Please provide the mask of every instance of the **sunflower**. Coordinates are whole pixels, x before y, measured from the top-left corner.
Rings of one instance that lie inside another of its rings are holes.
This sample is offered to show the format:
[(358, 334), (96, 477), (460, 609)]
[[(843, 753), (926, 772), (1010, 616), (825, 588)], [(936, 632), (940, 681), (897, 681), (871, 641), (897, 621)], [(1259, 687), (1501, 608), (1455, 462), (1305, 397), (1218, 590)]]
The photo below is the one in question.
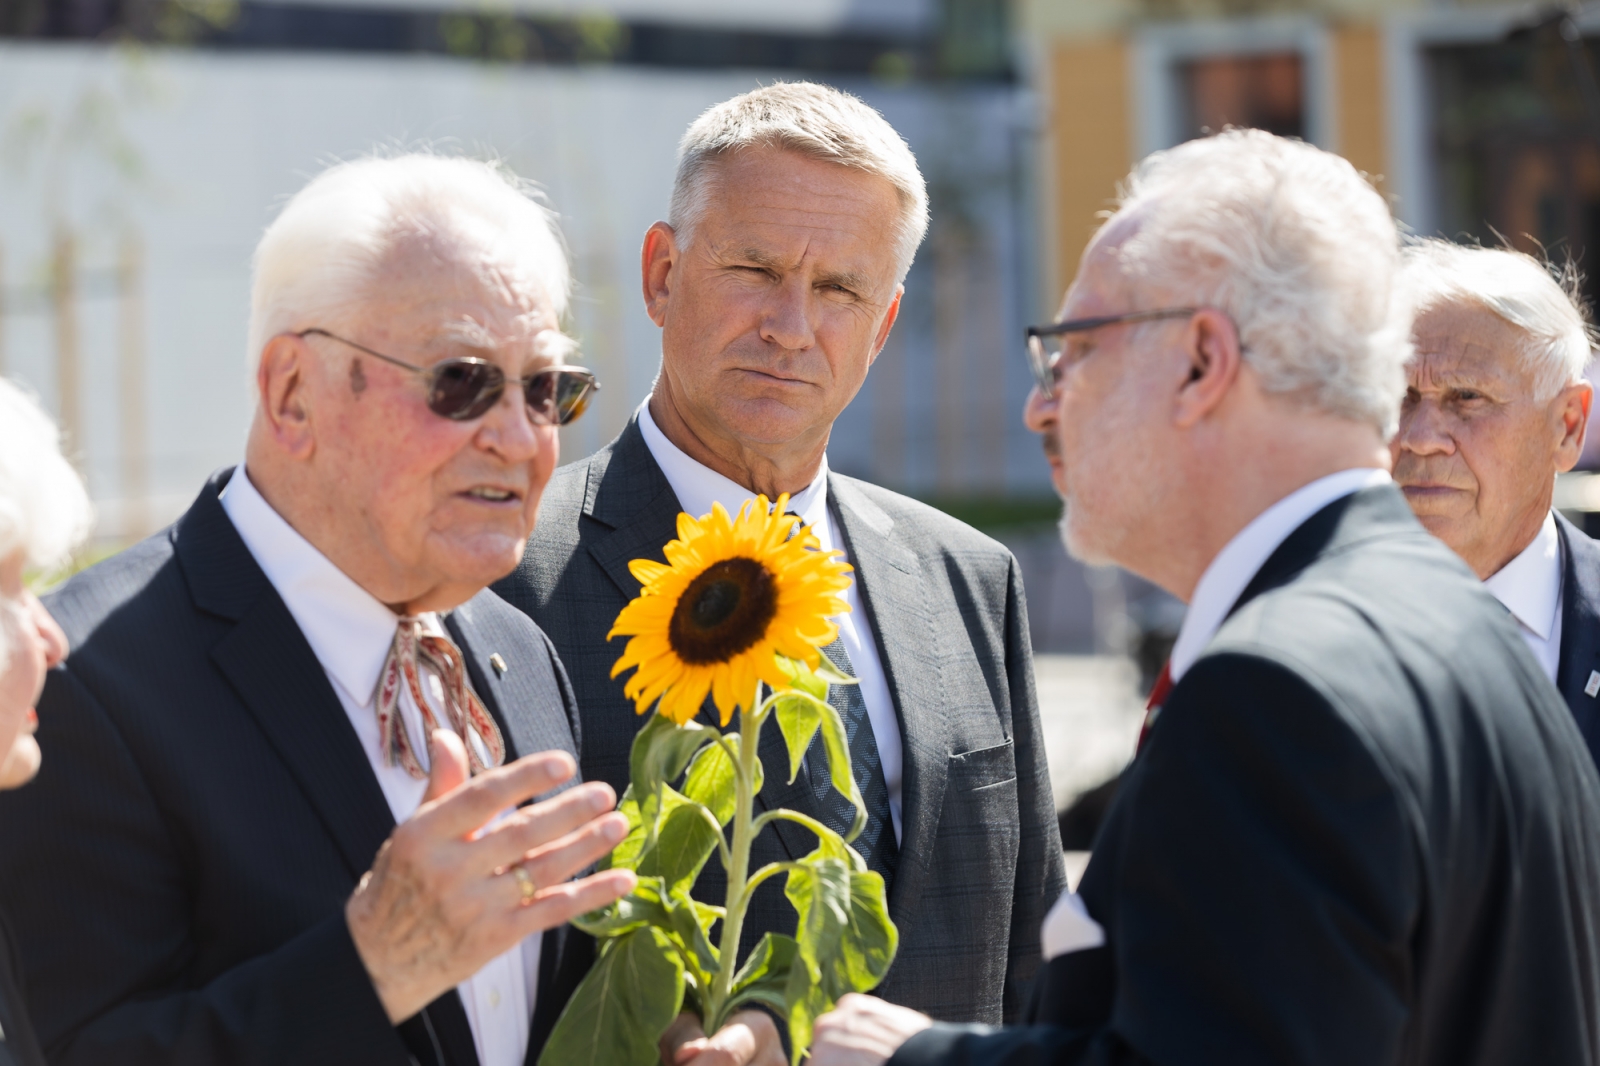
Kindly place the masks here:
[(629, 568), (644, 588), (621, 612), (607, 638), (624, 634), (631, 638), (610, 676), (638, 668), (624, 689), (642, 715), (659, 699), (659, 713), (681, 725), (693, 718), (710, 692), (726, 727), (737, 707), (751, 707), (758, 679), (776, 690), (792, 688), (791, 675), (780, 666), (780, 656), (818, 668), (821, 648), (835, 640), (838, 628), (829, 618), (850, 609), (840, 595), (848, 586), (851, 567), (835, 558), (840, 552), (823, 552), (809, 526), (790, 536), (799, 519), (784, 512), (789, 498), (784, 493), (773, 507), (764, 495), (746, 503), (732, 519), (720, 503), (699, 520), (680, 513), (677, 539), (665, 545), (666, 565), (648, 560), (632, 560)]

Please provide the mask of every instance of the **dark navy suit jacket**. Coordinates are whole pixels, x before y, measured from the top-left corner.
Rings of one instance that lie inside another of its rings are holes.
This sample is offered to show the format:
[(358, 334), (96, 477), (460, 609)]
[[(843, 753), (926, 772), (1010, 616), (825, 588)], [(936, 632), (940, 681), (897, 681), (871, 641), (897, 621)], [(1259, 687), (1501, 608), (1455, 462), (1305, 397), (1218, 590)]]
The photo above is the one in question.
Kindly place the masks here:
[(1423, 530), (1398, 491), (1387, 486), (1358, 492), (1311, 517), (1266, 561), (1205, 653), (1177, 684), (1110, 806), (1079, 891), (1089, 911), (1106, 928), (1106, 945), (1053, 958), (1040, 970), (1029, 1025), (1000, 1030), (939, 1026), (911, 1038), (891, 1066), (1112, 1066), (1210, 1064), (1221, 1066), (1591, 1066), (1600, 1060), (1600, 782), (1569, 715), (1506, 613), (1454, 554)]
[[(212, 480), (175, 526), (73, 578), (46, 603), (71, 640), (71, 656), (48, 676), (39, 709), (43, 769), (33, 784), (0, 796), (0, 902), (17, 932), (28, 1004), (41, 1043), (55, 1066), (273, 1064), (288, 1066), (477, 1066), (473, 1037), (454, 989), (398, 1028), (390, 1024), (353, 945), (343, 914), (348, 897), (394, 826), (391, 811), (326, 674), (286, 607), (239, 537), (218, 499), (227, 471)], [(444, 619), (464, 653), (473, 686), (502, 729), (510, 758), (556, 747), (580, 755), (576, 702), (551, 644), (527, 617), (485, 590)], [(546, 934), (528, 1061), (532, 1063), (588, 961), (588, 939), (558, 929)], [(510, 667), (501, 677), (488, 661), (497, 652)]]
[(1556, 518), (1563, 549), (1562, 632), (1557, 684), (1570, 709), (1591, 755), (1600, 763), (1600, 686), (1589, 692), (1591, 674), (1600, 670), (1600, 545), (1557, 512)]

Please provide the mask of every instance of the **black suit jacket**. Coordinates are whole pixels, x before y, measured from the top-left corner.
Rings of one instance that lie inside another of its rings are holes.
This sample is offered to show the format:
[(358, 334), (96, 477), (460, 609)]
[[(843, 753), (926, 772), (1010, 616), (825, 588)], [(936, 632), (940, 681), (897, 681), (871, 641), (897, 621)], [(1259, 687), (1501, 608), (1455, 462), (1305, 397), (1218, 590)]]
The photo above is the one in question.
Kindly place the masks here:
[(1455, 556), (1420, 528), (1398, 490), (1382, 486), (1336, 502), (1304, 523), (1264, 565), (1204, 655), (1178, 683), (1113, 802), (1079, 891), (1090, 913), (1106, 927), (1107, 946), (1063, 955), (1044, 966), (1031, 1026), (986, 1033), (937, 1028), (908, 1041), (895, 1065), (1127, 1063), (1317, 1066), (1592, 1064), (1600, 1059), (1600, 784), (1570, 717), (1505, 612)]
[(37, 1042), (21, 993), (20, 964), (16, 954), (14, 937), (7, 922), (0, 915), (0, 1066), (45, 1066), (45, 1060)]
[[(899, 954), (877, 994), (950, 1020), (997, 1022), (1020, 1013), (1038, 958), (1042, 908), (1066, 883), (1035, 695), (1025, 603), (1019, 568), (1006, 548), (932, 508), (854, 479), (831, 475), (828, 490), (894, 700), (904, 750), (900, 860), (887, 903), (901, 935)], [(632, 421), (617, 440), (593, 456), (558, 470), (544, 494), (540, 518), (522, 566), (494, 588), (549, 632), (573, 679), (584, 721), (584, 777), (626, 787), (631, 743), (643, 721), (610, 672), (624, 645), (605, 640), (617, 613), (641, 588), (626, 566), (634, 558), (663, 559), (662, 547), (675, 537), (679, 502)], [(763, 730), (761, 753), (767, 771), (758, 802), (822, 816), (804, 777), (785, 785), (787, 757), (779, 729)], [(743, 927), (742, 954), (766, 931), (793, 932), (796, 918), (776, 878), (759, 888)], [(758, 837), (751, 857), (755, 866), (802, 857), (815, 847), (815, 836), (791, 822)], [(720, 901), (725, 891), (725, 871), (712, 860), (696, 889), (700, 899)]]
[(1591, 756), (1600, 764), (1600, 687), (1591, 694), (1589, 680), (1592, 673), (1600, 669), (1600, 545), (1557, 512), (1556, 521), (1563, 548), (1562, 631), (1557, 684), (1570, 709)]
[[(59, 1064), (367, 1064), (476, 1066), (474, 1043), (459, 997), (453, 990), (397, 1030), (389, 1024), (347, 930), (343, 905), (394, 825), (390, 809), (321, 664), (219, 504), (225, 473), (212, 480), (176, 526), (75, 577), (47, 601), (71, 642), (70, 658), (48, 676), (39, 710), (42, 771), (29, 787), (0, 795), (0, 898), (18, 933), (32, 1018), (52, 1062)], [(578, 726), (571, 690), (549, 643), (527, 618), (484, 591), (445, 620), (464, 653), (475, 689), (501, 726), (511, 756), (561, 747), (578, 755)], [(558, 931), (545, 935), (530, 1064), (581, 973), (587, 944)], [(511, 667), (501, 678), (487, 663), (497, 651)]]

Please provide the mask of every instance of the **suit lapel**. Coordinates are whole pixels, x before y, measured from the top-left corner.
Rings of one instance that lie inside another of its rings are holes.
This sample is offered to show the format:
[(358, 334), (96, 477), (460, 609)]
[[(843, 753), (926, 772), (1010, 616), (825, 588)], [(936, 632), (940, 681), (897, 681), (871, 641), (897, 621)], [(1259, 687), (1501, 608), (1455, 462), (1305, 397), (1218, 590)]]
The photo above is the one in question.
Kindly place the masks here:
[(936, 710), (941, 704), (937, 632), (916, 555), (893, 539), (893, 520), (849, 482), (830, 474), (829, 493), (887, 679), (901, 734), (903, 758), (902, 785), (902, 830), (899, 863), (888, 898), (891, 918), (904, 924), (914, 912), (926, 881), (943, 804), (951, 745), (947, 718)]
[(628, 569), (628, 562), (639, 557), (664, 561), (663, 546), (676, 537), (679, 501), (645, 443), (635, 418), (625, 427), (603, 460), (591, 463), (583, 510), (584, 516), (612, 530), (609, 534), (592, 539), (588, 550), (595, 561), (629, 600), (636, 596), (641, 586)]
[(214, 479), (174, 530), (175, 550), (198, 608), (237, 623), (213, 648), (210, 655), (296, 779), (339, 848), (354, 880), (368, 869), (377, 850), (394, 827), (393, 816), (323, 668), (286, 607), (238, 535), (217, 497), (228, 476)]
[(1557, 513), (1557, 525), (1562, 544), (1563, 568), (1562, 606), (1562, 630), (1557, 683), (1591, 752), (1600, 762), (1600, 699), (1587, 693), (1591, 673), (1600, 668), (1600, 546)]
[[(214, 477), (173, 531), (175, 550), (197, 607), (237, 624), (213, 648), (210, 655), (299, 784), (337, 846), (354, 881), (364, 874), (396, 824), (387, 802), (323, 668), (287, 608), (242, 541), (217, 498), (232, 471)], [(450, 1065), (477, 1066), (475, 1046), (459, 996), (453, 989), (429, 1005), (426, 1014), (408, 1022), (401, 1034), (415, 1053), (433, 1043), (417, 1025), (430, 1026)]]
[[(509, 630), (481, 600), (491, 593), (482, 593), (454, 611), (445, 618), (445, 624), (462, 650), (473, 688), (498, 724), (507, 743), (506, 762), (537, 752), (560, 749), (579, 757), (565, 707), (552, 700), (553, 692), (535, 681), (543, 672), (525, 659), (530, 652), (528, 634)], [(497, 653), (506, 666), (503, 675), (490, 660)]]

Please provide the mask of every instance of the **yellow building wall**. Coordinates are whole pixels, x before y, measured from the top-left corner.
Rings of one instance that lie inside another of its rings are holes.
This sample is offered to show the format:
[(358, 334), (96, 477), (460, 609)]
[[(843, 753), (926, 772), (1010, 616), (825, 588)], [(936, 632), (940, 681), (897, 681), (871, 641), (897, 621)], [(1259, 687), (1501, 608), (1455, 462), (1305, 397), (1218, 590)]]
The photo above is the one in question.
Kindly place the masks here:
[[(1377, 26), (1369, 24), (1347, 24), (1333, 27), (1332, 34), (1336, 78), (1338, 142), (1339, 152), (1357, 168), (1376, 180), (1387, 173), (1385, 105), (1381, 35)], [(1380, 182), (1377, 188), (1387, 194), (1394, 192)]]
[[(1129, 88), (1128, 45), (1121, 39), (1059, 42), (1051, 51), (1050, 118), (1055, 227), (1053, 254), (1048, 257), (1058, 286), (1064, 288), (1075, 274), (1081, 253), (1099, 224), (1097, 214), (1112, 205), (1118, 183), (1126, 174), (1132, 162), (1134, 120)], [(1052, 305), (1061, 298), (1058, 291), (1048, 297)]]

